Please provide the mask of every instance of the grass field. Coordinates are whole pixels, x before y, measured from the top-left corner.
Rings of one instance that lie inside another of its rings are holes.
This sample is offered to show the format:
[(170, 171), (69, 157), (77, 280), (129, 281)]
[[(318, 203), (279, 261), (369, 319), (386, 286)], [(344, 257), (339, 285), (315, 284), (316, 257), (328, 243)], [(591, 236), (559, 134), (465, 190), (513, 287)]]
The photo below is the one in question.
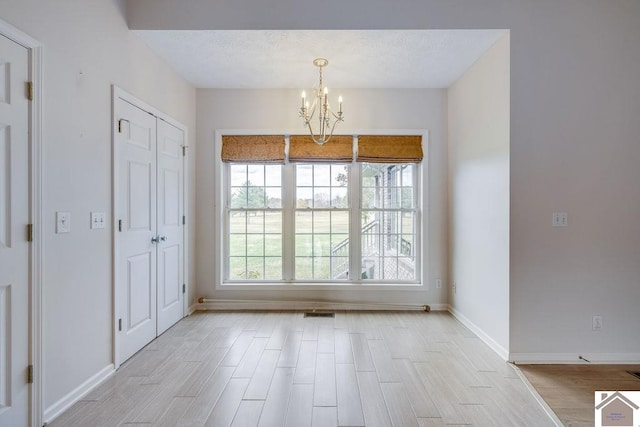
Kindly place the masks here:
[[(230, 270), (229, 279), (234, 280), (250, 279), (255, 280), (282, 280), (282, 212), (235, 212), (230, 220), (229, 254)], [(295, 213), (295, 277), (299, 280), (331, 280), (332, 269), (334, 273), (348, 264), (348, 242), (344, 244), (348, 238), (349, 226), (349, 215), (347, 211), (304, 211)], [(403, 220), (403, 228), (411, 233), (413, 227), (412, 222)], [(408, 235), (403, 235), (404, 240), (413, 239)], [(340, 245), (340, 249), (332, 253)]]

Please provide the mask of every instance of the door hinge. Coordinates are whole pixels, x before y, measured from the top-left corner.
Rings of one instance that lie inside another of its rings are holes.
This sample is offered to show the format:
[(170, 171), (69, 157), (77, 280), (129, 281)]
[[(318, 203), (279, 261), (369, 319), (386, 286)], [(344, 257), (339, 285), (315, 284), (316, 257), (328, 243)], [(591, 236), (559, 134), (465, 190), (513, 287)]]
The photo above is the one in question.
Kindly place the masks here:
[(122, 220), (118, 220), (118, 228), (119, 232), (122, 232)]
[(185, 294), (186, 292), (186, 284), (183, 284), (182, 289), (182, 293)]
[(27, 382), (28, 384), (32, 384), (34, 382), (33, 373), (33, 365), (29, 365), (27, 369)]
[(33, 224), (27, 224), (27, 242), (33, 242)]
[(186, 223), (186, 216), (183, 215), (182, 218), (182, 224), (185, 225)]
[(32, 101), (34, 96), (34, 93), (33, 82), (28, 81), (30, 82), (26, 82), (26, 96), (29, 101)]
[(122, 331), (122, 319), (120, 319), (122, 318), (118, 319), (118, 330), (121, 331)]
[(182, 151), (183, 157), (186, 156), (186, 146), (182, 146)]
[(130, 123), (129, 120), (123, 119), (119, 119), (118, 122), (118, 133), (122, 133), (122, 124), (123, 122)]

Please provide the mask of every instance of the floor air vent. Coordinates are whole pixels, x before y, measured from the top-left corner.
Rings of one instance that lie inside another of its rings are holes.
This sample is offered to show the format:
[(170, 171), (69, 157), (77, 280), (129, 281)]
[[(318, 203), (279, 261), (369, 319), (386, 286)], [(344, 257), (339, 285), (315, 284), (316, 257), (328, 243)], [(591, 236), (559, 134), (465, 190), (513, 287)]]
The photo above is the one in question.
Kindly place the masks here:
[(308, 312), (303, 314), (305, 318), (310, 317), (326, 317), (333, 318), (335, 317), (335, 313), (323, 312)]
[(626, 371), (630, 374), (639, 379), (640, 379), (640, 371), (635, 372), (631, 371)]

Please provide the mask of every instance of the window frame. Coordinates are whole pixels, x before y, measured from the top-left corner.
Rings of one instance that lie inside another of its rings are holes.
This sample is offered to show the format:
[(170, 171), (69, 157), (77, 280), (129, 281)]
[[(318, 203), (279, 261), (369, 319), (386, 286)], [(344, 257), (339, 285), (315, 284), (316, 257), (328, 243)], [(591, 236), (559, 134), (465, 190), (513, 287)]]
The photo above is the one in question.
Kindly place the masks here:
[[(421, 135), (425, 157), (423, 161), (415, 165), (414, 185), (416, 237), (419, 241), (416, 247), (416, 276), (414, 281), (380, 280), (364, 280), (351, 274), (347, 280), (293, 280), (295, 235), (294, 223), (295, 215), (295, 163), (288, 162), (288, 156), (282, 168), (282, 190), (283, 246), (282, 250), (283, 262), (283, 281), (256, 280), (248, 281), (232, 281), (225, 278), (229, 260), (227, 212), (227, 200), (230, 200), (230, 168), (220, 158), (222, 136), (227, 134), (240, 135), (284, 134), (288, 152), (289, 136), (298, 132), (265, 132), (233, 129), (235, 130), (215, 130), (215, 157), (214, 180), (218, 183), (214, 191), (214, 203), (217, 207), (214, 217), (214, 235), (220, 249), (214, 258), (215, 289), (228, 291), (287, 290), (292, 291), (303, 289), (311, 291), (336, 289), (363, 290), (368, 289), (406, 291), (422, 288), (429, 289), (428, 279), (428, 248), (429, 244), (428, 227), (423, 225), (423, 216), (427, 218), (428, 182), (428, 131), (402, 130), (347, 132), (342, 133), (354, 135), (354, 145), (358, 134), (403, 135)], [(350, 207), (350, 235), (360, 238), (362, 206), (360, 196), (362, 182), (361, 175), (361, 164), (355, 161), (355, 156), (350, 164), (351, 172), (348, 192)], [(349, 259), (351, 271), (359, 271), (361, 262), (360, 245), (350, 244)], [(288, 182), (293, 185), (288, 188)], [(335, 162), (344, 164), (349, 162)]]

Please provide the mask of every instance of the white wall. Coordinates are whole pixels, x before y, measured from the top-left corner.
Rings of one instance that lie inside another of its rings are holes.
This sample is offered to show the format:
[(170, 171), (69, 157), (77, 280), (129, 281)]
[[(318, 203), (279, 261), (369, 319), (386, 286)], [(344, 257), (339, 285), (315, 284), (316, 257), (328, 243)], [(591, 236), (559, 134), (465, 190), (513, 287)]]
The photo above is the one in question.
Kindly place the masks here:
[(477, 327), (504, 357), (508, 358), (509, 340), (509, 95), (509, 36), (505, 35), (470, 68), (448, 91), (449, 177), (449, 250), (450, 280), (457, 285), (450, 288), (450, 303), (456, 315)]
[[(514, 359), (530, 357), (576, 361), (579, 352), (598, 360), (617, 358), (640, 360), (640, 311), (636, 308), (640, 297), (640, 226), (640, 198), (638, 193), (640, 150), (640, 83), (640, 3), (636, 0), (591, 0), (525, 1), (481, 0), (461, 4), (447, 0), (408, 0), (399, 5), (383, 0), (328, 0), (310, 5), (279, 0), (270, 2), (212, 3), (195, 0), (133, 0), (126, 2), (131, 28), (250, 29), (464, 29), (510, 28), (511, 53), (510, 194), (510, 350)], [(551, 228), (551, 214), (557, 212), (569, 212), (569, 228)], [(604, 323), (602, 332), (591, 332), (591, 315), (602, 314)]]
[[(108, 0), (72, 1), (2, 0), (0, 17), (44, 44), (44, 110), (43, 114), (44, 210), (43, 236), (44, 240), (44, 318), (44, 405), (45, 410), (112, 362), (112, 262), (111, 225), (103, 230), (89, 230), (89, 211), (104, 211), (111, 219), (111, 83), (117, 85), (177, 119), (189, 127), (190, 146), (195, 146), (195, 90), (171, 70), (128, 31), (118, 2)], [(71, 215), (71, 234), (55, 234), (55, 211), (69, 211)], [(192, 164), (190, 180), (193, 189), (195, 172)], [(193, 278), (194, 262), (188, 268)], [(193, 196), (189, 203), (194, 208)]]
[(410, 291), (391, 291), (345, 289), (320, 291), (300, 290), (299, 286), (285, 292), (274, 290), (216, 290), (216, 279), (219, 275), (214, 266), (214, 257), (219, 256), (219, 247), (214, 236), (215, 189), (217, 185), (215, 176), (216, 156), (214, 149), (215, 130), (263, 130), (305, 132), (297, 113), (299, 106), (300, 90), (210, 90), (200, 89), (197, 93), (197, 123), (198, 145), (197, 174), (197, 279), (199, 296), (212, 297), (220, 299), (288, 299), (327, 300), (349, 302), (385, 302), (419, 304), (446, 303), (446, 294), (433, 286), (436, 277), (444, 277), (446, 270), (446, 187), (446, 90), (348, 90), (332, 89), (333, 93), (340, 93), (344, 96), (345, 121), (339, 130), (343, 133), (380, 129), (429, 130), (428, 151), (426, 155), (429, 197), (425, 204), (427, 221), (422, 227), (428, 227), (430, 237), (428, 244), (429, 259), (428, 272), (432, 289), (418, 289)]

